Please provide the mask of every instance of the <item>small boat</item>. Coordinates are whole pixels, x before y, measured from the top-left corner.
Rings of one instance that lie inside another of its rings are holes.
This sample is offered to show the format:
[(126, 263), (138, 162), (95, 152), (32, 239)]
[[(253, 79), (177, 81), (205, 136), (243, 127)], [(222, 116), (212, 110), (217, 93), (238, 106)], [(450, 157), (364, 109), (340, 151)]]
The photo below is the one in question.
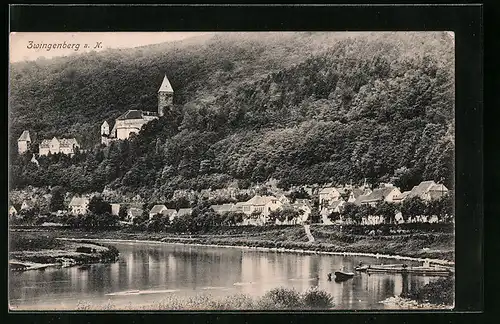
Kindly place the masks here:
[(340, 271), (336, 271), (334, 272), (335, 276), (335, 279), (338, 280), (346, 280), (351, 278), (354, 277), (354, 273), (350, 272)]

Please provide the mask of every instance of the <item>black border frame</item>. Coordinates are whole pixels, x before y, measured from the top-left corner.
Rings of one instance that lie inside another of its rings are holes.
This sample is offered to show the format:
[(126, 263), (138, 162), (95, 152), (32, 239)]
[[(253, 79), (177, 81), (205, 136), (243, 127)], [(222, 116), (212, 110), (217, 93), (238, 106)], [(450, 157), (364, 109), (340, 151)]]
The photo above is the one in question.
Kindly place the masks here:
[[(345, 5), (316, 5), (312, 6), (296, 5), (170, 5), (166, 6), (150, 5), (74, 5), (70, 6), (36, 5), (16, 5), (10, 7), (10, 31), (24, 32), (57, 31), (212, 31), (292, 31), (296, 30), (313, 31), (375, 31), (398, 30), (405, 31), (446, 30), (455, 32), (456, 48), (456, 161), (455, 165), (456, 237), (456, 305), (454, 311), (434, 312), (406, 312), (340, 311), (332, 313), (321, 313), (289, 312), (294, 319), (327, 320), (332, 316), (336, 316), (333, 320), (359, 321), (364, 322), (387, 319), (395, 315), (418, 321), (425, 320), (449, 321), (451, 317), (463, 320), (484, 309), (483, 210), (483, 80), (483, 5)], [(38, 312), (34, 313), (12, 312), (8, 314), (10, 320), (48, 321), (59, 320), (93, 321), (101, 316), (106, 319), (111, 313)], [(235, 320), (238, 314), (221, 312), (199, 313), (146, 312), (130, 314), (120, 312), (112, 315), (119, 320), (165, 320), (164, 314), (177, 318), (182, 314), (188, 314), (188, 320), (225, 319)], [(269, 317), (285, 319), (289, 317), (281, 313), (275, 313)], [(259, 312), (243, 312), (243, 314), (267, 314)]]

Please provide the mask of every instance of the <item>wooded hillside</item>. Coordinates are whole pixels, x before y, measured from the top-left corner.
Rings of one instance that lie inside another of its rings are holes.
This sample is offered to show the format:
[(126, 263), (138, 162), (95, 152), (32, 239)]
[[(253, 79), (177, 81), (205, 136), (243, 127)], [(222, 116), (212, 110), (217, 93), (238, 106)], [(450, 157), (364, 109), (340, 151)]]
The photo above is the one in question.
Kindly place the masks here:
[[(161, 201), (177, 188), (221, 188), (234, 179), (248, 179), (258, 183), (272, 177), (281, 181), (280, 185), (332, 182), (393, 181), (405, 190), (424, 179), (443, 180), (448, 187), (453, 188), (454, 124), (454, 40), (446, 33), (258, 33), (253, 34), (219, 34), (176, 42), (125, 50), (115, 50), (11, 65), (10, 123), (11, 147), (11, 183), (12, 187), (60, 185), (79, 192), (102, 190), (105, 186), (135, 193)], [(99, 148), (99, 127), (104, 119), (111, 121), (129, 108), (156, 111), (156, 94), (164, 73), (169, 77), (175, 92), (174, 100), (175, 108), (164, 117), (147, 125), (139, 136), (104, 149)], [(54, 156), (40, 159), (40, 168), (29, 162), (30, 157), (18, 157), (15, 152), (17, 138), (25, 128), (39, 140), (56, 136), (75, 136), (89, 152), (72, 158)]]

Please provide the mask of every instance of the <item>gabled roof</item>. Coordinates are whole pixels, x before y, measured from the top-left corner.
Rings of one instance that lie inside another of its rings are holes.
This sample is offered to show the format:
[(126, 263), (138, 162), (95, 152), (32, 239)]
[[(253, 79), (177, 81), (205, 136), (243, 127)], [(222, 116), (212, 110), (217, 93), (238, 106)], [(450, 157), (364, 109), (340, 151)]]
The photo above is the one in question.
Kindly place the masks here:
[(386, 187), (374, 189), (364, 200), (365, 202), (368, 201), (376, 201), (385, 199), (386, 196), (395, 189), (396, 189), (396, 187), (390, 186), (391, 187)]
[(21, 135), (18, 140), (19, 141), (27, 141), (31, 142), (30, 135), (29, 136), (29, 131), (25, 130)]
[(165, 92), (172, 93), (174, 92), (172, 87), (166, 75), (165, 75), (161, 85), (158, 91), (159, 92)]
[(321, 189), (319, 192), (319, 194), (329, 194), (336, 191), (336, 192), (340, 192), (334, 187), (328, 187)]
[(359, 188), (353, 188), (351, 191), (355, 199), (362, 195), (363, 195), (364, 192), (365, 191)]
[(88, 198), (80, 197), (73, 197), (70, 202), (69, 204), (70, 208), (72, 206), (84, 206), (88, 204), (89, 203), (89, 199)]
[(162, 212), (162, 211), (167, 209), (165, 205), (155, 205), (150, 211), (149, 213), (152, 214), (158, 214)]
[(101, 124), (101, 128), (103, 126), (109, 127), (109, 125), (107, 121), (106, 120)]
[(229, 212), (233, 210), (234, 204), (224, 204), (220, 205), (211, 205), (211, 208), (217, 213), (222, 213)]
[(133, 217), (138, 217), (142, 216), (143, 210), (139, 208), (135, 208), (133, 207), (128, 210), (128, 215), (132, 216)]
[(181, 216), (190, 215), (192, 212), (192, 208), (180, 208), (177, 212), (177, 216)]
[(65, 139), (67, 138), (62, 138), (58, 140), (60, 141), (59, 142), (61, 147), (72, 147), (73, 145), (78, 146), (79, 146), (78, 143), (75, 138), (71, 138)]
[(410, 193), (410, 191), (405, 191), (403, 192), (399, 195), (393, 198), (396, 200), (402, 200), (406, 198)]
[(428, 192), (430, 188), (437, 184), (433, 181), (423, 181), (418, 185), (413, 187), (411, 191), (408, 196), (409, 197), (407, 198), (420, 196)]
[(117, 118), (117, 120), (124, 120), (137, 119), (141, 119), (143, 118), (143, 114), (142, 110), (129, 110)]
[(429, 191), (433, 191), (444, 192), (448, 191), (448, 188), (442, 184), (436, 184), (432, 186), (429, 189)]
[(251, 205), (258, 206), (265, 205), (273, 200), (278, 200), (276, 197), (272, 196), (264, 196), (256, 195), (245, 203), (247, 204), (245, 205)]

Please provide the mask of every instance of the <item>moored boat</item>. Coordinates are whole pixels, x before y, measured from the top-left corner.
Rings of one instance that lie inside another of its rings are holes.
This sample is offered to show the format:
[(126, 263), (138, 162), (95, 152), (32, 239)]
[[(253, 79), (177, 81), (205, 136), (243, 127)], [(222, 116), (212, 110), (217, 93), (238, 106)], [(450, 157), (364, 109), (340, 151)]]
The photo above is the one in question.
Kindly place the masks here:
[(346, 280), (351, 278), (354, 277), (354, 273), (350, 272), (342, 271), (336, 271), (334, 272), (335, 276), (335, 279), (338, 280)]

